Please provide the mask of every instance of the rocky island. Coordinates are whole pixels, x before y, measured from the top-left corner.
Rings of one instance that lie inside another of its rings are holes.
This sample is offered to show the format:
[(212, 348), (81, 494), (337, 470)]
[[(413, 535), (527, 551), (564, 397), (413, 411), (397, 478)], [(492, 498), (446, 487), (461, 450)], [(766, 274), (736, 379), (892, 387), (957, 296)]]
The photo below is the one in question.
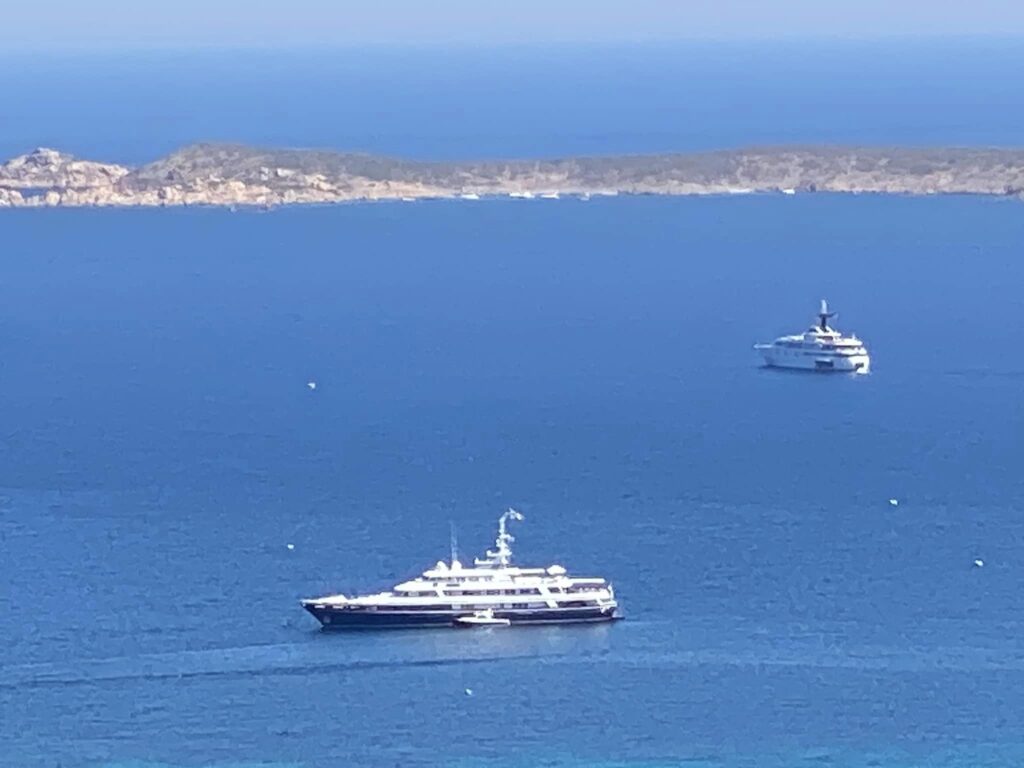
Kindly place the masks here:
[(134, 167), (79, 159), (55, 150), (42, 148), (0, 164), (0, 207), (111, 206), (263, 206), (358, 201), (499, 196), (528, 197), (536, 196), (624, 194), (699, 195), (750, 192), (820, 192), (904, 194), (967, 194), (1021, 196), (1024, 189), (1024, 149), (777, 147), (680, 154), (605, 156), (542, 160), (431, 162), (319, 150), (274, 150), (222, 144), (196, 144), (147, 165)]

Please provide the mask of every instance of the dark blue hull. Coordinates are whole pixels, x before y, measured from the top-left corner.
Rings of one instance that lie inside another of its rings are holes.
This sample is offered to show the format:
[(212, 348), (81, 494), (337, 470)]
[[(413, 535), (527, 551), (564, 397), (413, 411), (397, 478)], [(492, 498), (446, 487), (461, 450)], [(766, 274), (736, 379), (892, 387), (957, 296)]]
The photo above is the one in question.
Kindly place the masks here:
[[(472, 615), (472, 611), (376, 611), (309, 604), (304, 604), (305, 609), (319, 621), (324, 629), (331, 630), (433, 628), (453, 628), (460, 617)], [(512, 626), (607, 622), (620, 618), (615, 608), (586, 607), (577, 608), (494, 611), (494, 617), (508, 619)]]

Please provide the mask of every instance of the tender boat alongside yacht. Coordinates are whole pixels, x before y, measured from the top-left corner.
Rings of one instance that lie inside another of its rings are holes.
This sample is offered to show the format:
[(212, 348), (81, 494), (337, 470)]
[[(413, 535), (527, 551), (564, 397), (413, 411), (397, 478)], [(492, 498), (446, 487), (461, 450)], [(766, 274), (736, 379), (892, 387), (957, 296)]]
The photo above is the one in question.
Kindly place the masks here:
[(302, 600), (302, 606), (328, 630), (429, 627), (491, 627), (527, 624), (553, 624), (612, 621), (620, 617), (613, 587), (603, 577), (572, 578), (561, 565), (532, 568), (513, 565), (511, 545), (515, 539), (507, 530), (508, 521), (522, 521), (523, 515), (509, 508), (499, 519), (499, 530), (494, 549), (468, 567), (459, 562), (454, 550), (449, 564), (441, 561), (417, 577), (378, 594), (351, 597), (340, 594)]
[(821, 300), (818, 325), (813, 325), (804, 333), (779, 337), (774, 342), (755, 345), (755, 349), (761, 353), (767, 366), (772, 367), (827, 372), (868, 373), (870, 368), (870, 358), (864, 343), (854, 335), (844, 335), (828, 325), (828, 320), (836, 316), (835, 312), (830, 312), (826, 300)]
[(463, 616), (455, 620), (455, 626), (464, 628), (481, 627), (499, 627), (510, 626), (511, 622), (508, 618), (501, 618), (494, 616), (493, 610), (487, 609), (488, 610), (478, 611), (468, 616)]

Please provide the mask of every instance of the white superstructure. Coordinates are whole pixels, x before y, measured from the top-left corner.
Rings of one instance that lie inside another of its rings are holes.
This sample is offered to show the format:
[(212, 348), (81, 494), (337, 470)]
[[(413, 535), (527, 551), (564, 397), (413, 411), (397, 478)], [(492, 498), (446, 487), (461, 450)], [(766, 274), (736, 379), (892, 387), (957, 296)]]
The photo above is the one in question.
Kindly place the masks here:
[(826, 300), (822, 300), (818, 315), (819, 323), (810, 327), (804, 333), (779, 337), (774, 342), (755, 345), (755, 349), (762, 353), (766, 366), (805, 370), (868, 373), (870, 368), (870, 358), (864, 343), (854, 335), (845, 336), (828, 325), (828, 320), (834, 317), (835, 313), (829, 311)]
[(515, 538), (507, 531), (507, 521), (524, 519), (517, 511), (510, 509), (499, 518), (499, 530), (494, 549), (468, 567), (459, 562), (454, 552), (450, 564), (441, 561), (415, 578), (397, 585), (388, 591), (362, 596), (331, 595), (302, 601), (303, 606), (328, 628), (370, 628), (426, 626), (455, 626), (457, 622), (472, 624), (563, 623), (586, 621), (606, 621), (616, 618), (617, 603), (612, 585), (603, 578), (571, 578), (564, 567), (555, 564), (543, 569), (513, 566), (511, 545)]

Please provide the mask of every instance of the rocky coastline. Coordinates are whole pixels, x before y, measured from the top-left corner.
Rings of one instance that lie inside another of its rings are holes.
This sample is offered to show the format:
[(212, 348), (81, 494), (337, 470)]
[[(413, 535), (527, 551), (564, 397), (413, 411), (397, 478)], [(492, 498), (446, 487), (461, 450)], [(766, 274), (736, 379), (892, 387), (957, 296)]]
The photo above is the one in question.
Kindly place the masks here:
[(609, 195), (713, 195), (764, 192), (790, 194), (816, 192), (918, 195), (965, 194), (1021, 197), (1024, 192), (1024, 149), (821, 147), (775, 147), (682, 154), (588, 157), (530, 161), (430, 162), (317, 150), (278, 150), (219, 144), (196, 144), (154, 162), (136, 167), (80, 159), (55, 150), (40, 148), (0, 164), (0, 207), (139, 207), (182, 206), (265, 207), (381, 200), (474, 199), (491, 196), (538, 197)]

